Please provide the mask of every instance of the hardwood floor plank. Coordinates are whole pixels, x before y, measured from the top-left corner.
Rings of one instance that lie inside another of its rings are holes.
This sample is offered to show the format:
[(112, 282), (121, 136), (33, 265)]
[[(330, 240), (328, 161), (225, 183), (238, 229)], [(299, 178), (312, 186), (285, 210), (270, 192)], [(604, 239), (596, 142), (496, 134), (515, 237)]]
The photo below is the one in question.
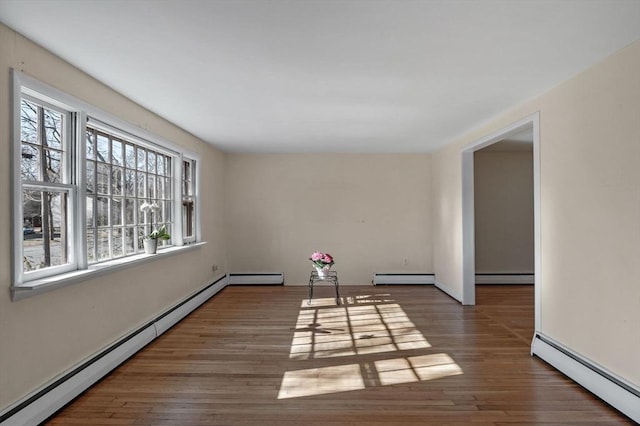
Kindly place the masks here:
[(624, 425), (632, 422), (538, 359), (528, 355), (533, 328), (533, 286), (481, 286), (476, 307), (462, 306), (432, 286), (345, 287), (341, 292), (345, 303), (335, 306), (331, 289), (318, 287), (312, 305), (306, 303), (306, 287), (228, 287), (47, 421), (52, 425), (369, 425), (444, 425), (575, 424)]

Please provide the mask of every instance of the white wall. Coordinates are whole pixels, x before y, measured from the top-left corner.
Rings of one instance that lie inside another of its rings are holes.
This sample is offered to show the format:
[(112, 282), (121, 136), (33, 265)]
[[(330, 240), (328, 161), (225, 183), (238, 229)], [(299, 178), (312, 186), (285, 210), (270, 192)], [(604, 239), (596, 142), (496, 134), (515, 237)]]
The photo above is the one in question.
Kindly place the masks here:
[(434, 266), (437, 280), (452, 294), (462, 294), (461, 151), (470, 144), (536, 111), (540, 111), (541, 281), (541, 332), (638, 386), (640, 382), (638, 363), (640, 342), (640, 226), (640, 40), (543, 95), (506, 113), (433, 154), (434, 234)]
[(498, 151), (485, 149), (474, 152), (475, 264), (476, 273), (534, 273), (534, 208), (533, 185), (533, 151)]
[(432, 272), (431, 233), (430, 156), (426, 154), (398, 155), (340, 155), (302, 154), (268, 155), (230, 154), (227, 163), (227, 216), (229, 270), (233, 272), (284, 271), (286, 284), (302, 284), (308, 281), (311, 263), (307, 260), (313, 250), (326, 251), (334, 255), (341, 284), (371, 284), (373, 272)]
[[(0, 410), (147, 321), (165, 309), (213, 280), (212, 263), (225, 266), (224, 227), (223, 219), (225, 156), (198, 139), (137, 105), (4, 26), (0, 24), (0, 226), (5, 236), (0, 244)], [(210, 242), (203, 247), (159, 261), (152, 262), (14, 302), (10, 298), (12, 241), (6, 237), (11, 226), (11, 132), (10, 95), (13, 90), (9, 75), (12, 67), (61, 90), (202, 156), (202, 179), (206, 184), (206, 191), (200, 201), (206, 216), (202, 223), (203, 239)]]

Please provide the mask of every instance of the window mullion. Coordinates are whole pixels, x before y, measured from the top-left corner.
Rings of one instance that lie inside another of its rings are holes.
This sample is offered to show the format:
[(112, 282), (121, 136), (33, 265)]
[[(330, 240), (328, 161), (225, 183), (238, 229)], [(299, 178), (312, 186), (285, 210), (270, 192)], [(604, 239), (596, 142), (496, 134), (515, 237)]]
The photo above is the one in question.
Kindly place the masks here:
[(14, 284), (21, 284), (24, 278), (23, 265), (23, 243), (24, 239), (23, 224), (23, 203), (15, 200), (22, 200), (22, 191), (23, 193), (21, 170), (22, 149), (21, 126), (21, 109), (22, 89), (20, 82), (20, 76), (13, 72), (14, 83), (13, 90), (13, 119), (12, 126), (13, 130), (12, 157), (12, 165), (13, 191), (12, 195), (13, 205), (13, 218), (12, 234), (13, 248), (12, 252), (13, 260), (13, 280)]
[[(86, 156), (87, 146), (87, 117), (86, 113), (83, 111), (76, 115), (76, 135), (74, 143), (75, 151), (72, 155), (72, 161), (76, 168), (76, 172), (74, 174), (77, 193), (75, 229), (76, 233), (75, 246), (74, 251), (77, 263), (79, 269), (86, 269), (88, 264), (87, 227), (87, 160)], [(92, 211), (95, 212), (95, 202), (92, 206)], [(95, 182), (95, 169), (94, 171), (93, 182)]]
[(183, 164), (183, 156), (181, 155), (172, 162), (172, 173), (173, 189), (172, 187), (174, 201), (172, 206), (174, 225), (172, 236), (174, 236), (174, 244), (180, 246), (184, 244), (182, 208), (183, 192), (183, 184), (182, 180), (183, 176), (182, 170)]

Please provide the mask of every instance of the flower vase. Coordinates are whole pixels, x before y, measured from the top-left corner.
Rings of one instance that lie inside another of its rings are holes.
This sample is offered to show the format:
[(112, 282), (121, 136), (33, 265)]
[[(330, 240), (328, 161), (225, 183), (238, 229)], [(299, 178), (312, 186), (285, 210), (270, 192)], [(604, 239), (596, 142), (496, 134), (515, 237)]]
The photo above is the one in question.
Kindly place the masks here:
[(144, 250), (146, 254), (155, 254), (157, 250), (157, 239), (153, 238), (147, 238), (143, 240), (143, 242)]
[(327, 274), (328, 276), (329, 266), (321, 267), (316, 266), (315, 268), (317, 272), (319, 278), (322, 279), (326, 278)]

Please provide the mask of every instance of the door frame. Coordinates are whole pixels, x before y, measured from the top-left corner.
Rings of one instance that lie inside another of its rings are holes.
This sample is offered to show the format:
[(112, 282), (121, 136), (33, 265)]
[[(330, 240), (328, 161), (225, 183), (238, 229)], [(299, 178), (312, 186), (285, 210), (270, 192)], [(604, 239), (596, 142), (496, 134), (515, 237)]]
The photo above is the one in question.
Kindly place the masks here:
[(534, 313), (535, 319), (534, 326), (536, 331), (540, 331), (541, 273), (540, 202), (540, 146), (539, 111), (517, 121), (501, 129), (475, 141), (462, 150), (462, 214), (463, 260), (462, 264), (463, 286), (462, 304), (467, 305), (475, 305), (475, 239), (474, 182), (474, 152), (500, 141), (529, 128), (533, 128), (533, 167), (534, 221)]

